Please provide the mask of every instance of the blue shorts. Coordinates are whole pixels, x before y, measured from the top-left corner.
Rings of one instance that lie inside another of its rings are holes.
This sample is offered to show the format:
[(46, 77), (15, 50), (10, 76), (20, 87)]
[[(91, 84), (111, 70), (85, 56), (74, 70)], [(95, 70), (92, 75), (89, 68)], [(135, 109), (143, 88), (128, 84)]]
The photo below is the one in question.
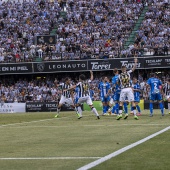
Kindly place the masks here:
[(78, 103), (78, 99), (80, 98), (76, 97), (74, 100), (74, 104), (77, 104)]
[(139, 104), (140, 100), (140, 96), (134, 96), (134, 102), (138, 102)]
[(113, 96), (113, 100), (115, 101), (119, 101), (120, 95), (120, 93), (115, 93)]
[(151, 93), (150, 96), (150, 100), (154, 101), (157, 100), (159, 101), (162, 100), (162, 95), (159, 93)]
[(102, 100), (100, 101), (104, 103), (105, 101), (105, 103), (110, 101), (110, 97), (101, 97), (100, 99)]

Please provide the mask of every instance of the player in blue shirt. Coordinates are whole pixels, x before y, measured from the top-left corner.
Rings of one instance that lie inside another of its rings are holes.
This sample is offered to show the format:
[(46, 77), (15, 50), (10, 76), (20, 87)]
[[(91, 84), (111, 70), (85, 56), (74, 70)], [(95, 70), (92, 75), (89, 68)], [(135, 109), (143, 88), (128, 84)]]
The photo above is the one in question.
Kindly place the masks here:
[[(118, 82), (119, 77), (119, 73), (117, 68), (116, 67), (113, 71), (113, 72), (115, 75), (112, 79), (112, 86), (114, 90), (114, 93), (112, 97), (113, 97), (113, 101), (115, 102), (115, 105), (112, 110), (112, 113), (116, 112), (117, 115), (119, 112), (119, 105), (120, 91), (121, 91), (120, 86)], [(126, 114), (128, 111), (127, 104), (128, 103), (124, 102), (124, 108)]]
[(161, 93), (160, 86), (162, 86), (162, 82), (157, 78), (156, 79), (156, 75), (153, 73), (151, 73), (151, 79), (150, 77), (147, 81), (147, 87), (151, 86), (150, 87), (150, 107), (149, 105), (150, 109), (150, 117), (154, 116), (153, 115), (153, 103), (155, 100), (159, 101), (159, 104), (162, 116), (164, 116), (164, 107), (162, 101), (162, 97)]
[[(134, 101), (136, 105), (137, 111), (138, 109), (138, 115), (137, 113), (138, 116), (141, 115), (141, 110), (139, 105), (137, 105), (141, 102), (140, 101), (141, 88), (140, 85), (139, 86), (138, 81), (136, 77), (134, 77), (132, 82), (132, 86), (134, 93)], [(132, 105), (131, 108), (131, 112), (133, 113), (132, 109)]]
[(90, 90), (90, 97), (93, 102), (94, 100), (94, 91), (91, 85), (89, 92)]
[(108, 79), (107, 77), (103, 77), (102, 80), (99, 85), (98, 88), (100, 95), (101, 101), (103, 105), (103, 115), (106, 115), (107, 112), (109, 108), (110, 95), (109, 97), (111, 91), (110, 86), (110, 82), (109, 84)]

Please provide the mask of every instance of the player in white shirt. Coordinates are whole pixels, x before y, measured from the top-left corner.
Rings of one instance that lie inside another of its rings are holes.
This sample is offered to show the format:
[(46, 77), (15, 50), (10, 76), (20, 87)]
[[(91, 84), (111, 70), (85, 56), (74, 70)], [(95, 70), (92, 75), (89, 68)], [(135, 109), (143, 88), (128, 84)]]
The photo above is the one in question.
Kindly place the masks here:
[[(132, 69), (128, 71), (126, 71), (126, 67), (124, 66), (122, 66), (122, 72), (123, 73), (119, 74), (119, 81), (121, 89), (119, 103), (119, 113), (116, 119), (118, 120), (122, 118), (123, 104), (126, 100), (127, 99), (129, 103), (130, 101), (132, 105), (132, 109), (134, 114), (134, 119), (138, 120), (138, 117), (136, 115), (136, 106), (134, 100), (134, 93), (131, 86), (131, 78), (130, 74), (135, 70), (137, 63), (137, 59), (133, 60), (135, 61), (134, 65)], [(124, 120), (128, 118), (128, 114), (125, 114)]]
[(73, 102), (74, 98), (73, 100), (73, 95), (72, 91), (67, 91), (72, 85), (70, 81), (70, 78), (66, 77), (65, 80), (65, 82), (58, 85), (61, 86), (62, 93), (59, 103), (57, 110), (57, 114), (55, 116), (56, 118), (59, 117), (59, 113), (63, 104), (67, 104), (73, 107), (74, 109), (74, 104)]
[(92, 112), (96, 115), (97, 119), (100, 119), (99, 115), (96, 109), (95, 107), (94, 109), (93, 103), (90, 96), (89, 85), (89, 84), (93, 79), (93, 72), (91, 71), (90, 70), (91, 76), (90, 80), (86, 80), (86, 78), (84, 74), (81, 74), (79, 77), (79, 82), (75, 85), (73, 86), (69, 89), (67, 90), (71, 90), (77, 88), (77, 98), (76, 102), (77, 110), (79, 114), (79, 119), (82, 118), (82, 113), (81, 104), (86, 103), (90, 107)]

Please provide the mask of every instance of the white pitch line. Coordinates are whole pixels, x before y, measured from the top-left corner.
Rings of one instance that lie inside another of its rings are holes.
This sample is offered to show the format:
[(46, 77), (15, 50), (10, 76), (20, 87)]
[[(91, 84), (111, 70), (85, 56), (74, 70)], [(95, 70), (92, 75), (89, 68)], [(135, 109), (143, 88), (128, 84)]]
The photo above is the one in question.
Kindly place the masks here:
[[(70, 116), (66, 117), (57, 118), (45, 119), (41, 120), (26, 122), (17, 123), (2, 125), (0, 125), (0, 129), (2, 127), (12, 126), (17, 125), (27, 124), (32, 123), (42, 122), (56, 119), (57, 120), (68, 118), (74, 117), (76, 116)], [(90, 115), (88, 115), (83, 116), (86, 117)]]
[(2, 125), (0, 125), (0, 129), (2, 127), (13, 126), (18, 125), (27, 124), (34, 123), (47, 121), (56, 119), (57, 121), (59, 119), (70, 118), (74, 116), (68, 116), (70, 117), (66, 117), (56, 118), (46, 119), (34, 121), (26, 122), (17, 123)]
[(155, 137), (156, 136), (157, 136), (169, 130), (170, 130), (170, 126), (168, 127), (166, 127), (166, 128), (151, 135), (143, 139), (129, 145), (110, 154), (103, 157), (97, 160), (77, 169), (78, 170), (87, 170), (96, 166), (114, 157), (115, 157), (120, 154), (130, 149), (135, 147), (136, 146), (141, 144)]
[(102, 157), (24, 157), (26, 158), (22, 157), (14, 157), (16, 158), (12, 157), (14, 158), (10, 157), (12, 158), (0, 158), (0, 160), (64, 160), (79, 159), (98, 159)]
[(18, 125), (26, 124), (33, 123), (41, 122), (55, 119), (53, 118), (51, 119), (46, 119), (35, 121), (26, 122), (16, 123), (3, 125), (0, 125), (0, 128), (3, 127), (11, 126)]

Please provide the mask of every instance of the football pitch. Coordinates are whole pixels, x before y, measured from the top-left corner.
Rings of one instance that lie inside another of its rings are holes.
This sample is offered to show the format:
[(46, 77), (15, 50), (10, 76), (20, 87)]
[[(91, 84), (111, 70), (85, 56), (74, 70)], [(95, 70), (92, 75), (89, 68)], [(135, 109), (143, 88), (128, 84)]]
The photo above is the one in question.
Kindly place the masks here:
[[(54, 118), (55, 113), (53, 112), (44, 113), (36, 112), (38, 113), (0, 114), (0, 170), (74, 170), (78, 169), (107, 170), (159, 170), (170, 170), (170, 164), (170, 116), (167, 110), (165, 112), (165, 116), (162, 117), (159, 110), (154, 110), (154, 116), (149, 118), (149, 110), (144, 110), (138, 120), (134, 120), (130, 114), (127, 120), (122, 119), (118, 121), (115, 116), (101, 116), (101, 120), (97, 120), (95, 116), (89, 111), (84, 111), (82, 119), (78, 120), (76, 114), (73, 112), (61, 112), (60, 117), (58, 118)], [(160, 131), (163, 130), (160, 134), (157, 134), (152, 138), (146, 141), (141, 140)], [(132, 144), (141, 141), (141, 143), (128, 149), (127, 148)], [(92, 168), (88, 165), (98, 161)]]

